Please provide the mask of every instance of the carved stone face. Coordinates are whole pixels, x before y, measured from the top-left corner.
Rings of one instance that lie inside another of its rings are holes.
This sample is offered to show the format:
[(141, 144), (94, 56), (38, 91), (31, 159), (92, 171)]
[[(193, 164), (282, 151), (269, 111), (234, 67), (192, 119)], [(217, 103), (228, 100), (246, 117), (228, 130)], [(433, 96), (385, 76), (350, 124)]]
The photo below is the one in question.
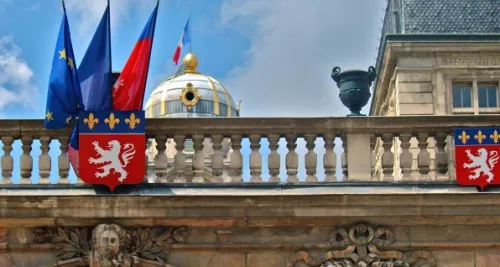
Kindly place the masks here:
[(102, 231), (102, 233), (98, 239), (98, 248), (99, 254), (106, 257), (107, 258), (113, 258), (117, 255), (119, 251), (120, 241), (118, 233), (116, 231), (109, 229)]

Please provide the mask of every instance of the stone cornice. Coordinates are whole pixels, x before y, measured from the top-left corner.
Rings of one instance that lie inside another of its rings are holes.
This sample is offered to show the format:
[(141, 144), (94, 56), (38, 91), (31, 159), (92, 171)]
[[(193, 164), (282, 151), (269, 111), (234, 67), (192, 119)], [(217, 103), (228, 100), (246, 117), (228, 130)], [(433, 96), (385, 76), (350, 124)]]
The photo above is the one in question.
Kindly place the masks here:
[(496, 197), (500, 190), (479, 193), (473, 188), (465, 188), (442, 183), (434, 185), (384, 186), (321, 186), (311, 188), (304, 186), (293, 188), (272, 188), (267, 191), (263, 188), (211, 188), (172, 188), (166, 187), (146, 190), (130, 195), (95, 195), (91, 189), (75, 189), (57, 194), (50, 190), (43, 190), (44, 195), (40, 194), (41, 189), (32, 189), (39, 194), (27, 194), (28, 189), (3, 189), (0, 198), (0, 226), (41, 226), (82, 224), (99, 222), (111, 218), (123, 224), (145, 225), (181, 225), (248, 226), (308, 224), (312, 225), (331, 224), (338, 220), (353, 221), (365, 218), (390, 224), (438, 224), (442, 223), (461, 224), (500, 223), (500, 198)]
[[(409, 132), (426, 131), (431, 134), (437, 131), (449, 133), (456, 127), (485, 127), (498, 125), (498, 115), (474, 116), (474, 120), (470, 120), (470, 116), (407, 116), (385, 117), (335, 117), (271, 118), (185, 118), (147, 119), (146, 133), (151, 136), (159, 134), (171, 137), (175, 135), (193, 135), (200, 134), (208, 136), (216, 134), (221, 134), (225, 136), (237, 135), (248, 136), (252, 134), (258, 135), (275, 133), (283, 135), (288, 134), (304, 135), (314, 133), (318, 135), (331, 134), (367, 133), (367, 131), (374, 134), (389, 133), (398, 134), (402, 132)], [(43, 120), (0, 120), (0, 136), (10, 136), (16, 138), (23, 136), (30, 136), (34, 137), (47, 136), (57, 137), (70, 135), (72, 131), (71, 127), (60, 130), (46, 130), (43, 126)]]

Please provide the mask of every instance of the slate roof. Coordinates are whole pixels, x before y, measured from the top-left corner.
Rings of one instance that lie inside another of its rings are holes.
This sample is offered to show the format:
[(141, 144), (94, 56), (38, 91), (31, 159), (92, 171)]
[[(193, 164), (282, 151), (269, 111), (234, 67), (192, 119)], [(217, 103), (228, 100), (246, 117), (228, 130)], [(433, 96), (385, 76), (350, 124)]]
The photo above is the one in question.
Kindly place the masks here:
[(476, 33), (480, 34), (493, 33), (500, 33), (500, 0), (398, 0), (402, 2), (402, 9), (400, 13), (402, 25), (404, 29), (403, 33), (435, 33), (460, 33), (464, 34), (469, 33)]

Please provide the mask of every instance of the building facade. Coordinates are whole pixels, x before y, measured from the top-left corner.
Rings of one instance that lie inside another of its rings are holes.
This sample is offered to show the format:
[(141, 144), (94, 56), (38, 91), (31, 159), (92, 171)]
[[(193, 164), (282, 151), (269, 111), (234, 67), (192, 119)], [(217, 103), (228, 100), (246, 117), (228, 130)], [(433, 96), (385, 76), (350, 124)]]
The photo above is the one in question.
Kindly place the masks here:
[[(500, 80), (500, 45), (498, 47), (500, 28), (497, 16), (500, 12), (500, 4), (494, 1), (416, 1), (398, 0), (389, 2), (382, 32), (380, 48), (376, 64), (379, 74), (374, 91), (370, 112), (371, 116), (459, 115), (500, 114), (498, 91)], [(413, 166), (412, 172), (416, 171), (419, 150), (417, 138), (411, 138), (409, 150), (412, 154)], [(436, 148), (432, 139), (428, 147), (431, 159), (431, 169), (436, 169), (435, 160)], [(401, 153), (399, 140), (394, 139), (394, 155)], [(447, 152), (452, 163), (454, 159), (453, 147), (449, 145)], [(395, 167), (395, 180), (406, 179), (397, 174), (401, 172), (400, 167)], [(378, 177), (382, 179), (380, 164), (377, 168)], [(430, 179), (437, 179), (435, 172), (431, 171)], [(452, 164), (450, 175), (454, 176), (454, 165)], [(383, 149), (378, 149), (378, 158), (383, 153)], [(394, 158), (395, 165), (399, 166), (398, 158)], [(453, 138), (449, 137), (448, 142), (453, 142)]]
[[(373, 87), (370, 117), (288, 118), (244, 118), (225, 88), (213, 78), (197, 73), (194, 55), (187, 56), (184, 70), (160, 85), (146, 103), (149, 162), (144, 184), (118, 187), (112, 194), (107, 188), (79, 183), (68, 185), (69, 160), (66, 154), (72, 129), (45, 131), (41, 120), (0, 120), (0, 139), (2, 143), (0, 193), (0, 267), (76, 266), (107, 267), (157, 266), (174, 267), (336, 267), (362, 266), (381, 267), (494, 267), (500, 262), (500, 191), (493, 185), (481, 193), (474, 187), (459, 186), (454, 175), (453, 129), (457, 127), (494, 127), (498, 125), (498, 90), (500, 78), (500, 2), (493, 0), (389, 0), (377, 64), (378, 76)], [(307, 152), (300, 156), (296, 150), (298, 138), (305, 138)], [(51, 142), (59, 143), (60, 154), (51, 157), (49, 150)], [(259, 150), (264, 137), (269, 144), (270, 154), (262, 155)], [(246, 156), (241, 152), (243, 139), (249, 139), (251, 152)], [(34, 141), (40, 144), (41, 155), (31, 155)], [(12, 183), (14, 169), (20, 170), (19, 184)], [(278, 151), (280, 139), (286, 142), (286, 152)], [(318, 165), (323, 167), (325, 179), (318, 179)], [(243, 169), (249, 170), (251, 179), (243, 181)], [(305, 178), (298, 175), (299, 166), (307, 170)], [(57, 175), (57, 184), (49, 184), (50, 175)], [(243, 156), (249, 157), (249, 166), (243, 166)], [(270, 179), (263, 179), (263, 170), (268, 170)], [(304, 157), (304, 167), (299, 165), (299, 157)], [(13, 151), (19, 150), (20, 157), (13, 157)], [(342, 146), (342, 153), (336, 153), (336, 146)], [(33, 161), (38, 161), (38, 169), (33, 169)], [(284, 163), (287, 172), (279, 172)]]

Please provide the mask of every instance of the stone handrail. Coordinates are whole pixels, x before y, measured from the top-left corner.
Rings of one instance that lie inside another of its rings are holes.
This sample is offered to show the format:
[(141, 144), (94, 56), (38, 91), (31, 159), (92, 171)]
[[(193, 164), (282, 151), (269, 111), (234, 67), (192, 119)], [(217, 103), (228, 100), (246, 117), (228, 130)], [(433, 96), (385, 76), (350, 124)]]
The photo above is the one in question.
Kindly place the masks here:
[[(154, 141), (152, 145), (154, 152), (148, 159), (149, 173), (145, 178), (151, 182), (241, 182), (248, 180), (252, 182), (287, 182), (412, 180), (446, 180), (453, 179), (452, 153), (453, 147), (451, 135), (455, 127), (490, 127), (498, 124), (498, 115), (480, 115), (475, 117), (467, 116), (409, 116), (387, 117), (334, 117), (312, 118), (192, 118), (148, 119), (146, 129), (148, 137)], [(39, 177), (38, 183), (48, 183), (54, 165), (58, 170), (59, 177), (56, 183), (68, 183), (69, 163), (67, 145), (72, 128), (54, 131), (44, 130), (43, 120), (0, 120), (0, 135), (4, 153), (1, 157), (2, 183), (11, 183), (17, 167), (21, 184), (30, 184), (33, 177)], [(177, 151), (185, 151), (184, 142), (188, 139), (193, 142), (192, 153), (175, 153), (169, 158), (165, 152), (168, 146), (174, 146)], [(297, 138), (304, 138), (306, 151), (303, 166), (299, 166)], [(20, 140), (22, 153), (18, 160), (12, 156), (13, 142)], [(50, 155), (51, 143), (52, 139), (58, 139), (60, 144), (56, 156)], [(40, 141), (40, 154), (32, 155), (33, 140)], [(248, 138), (249, 144), (248, 156), (244, 154), (246, 147), (242, 147), (242, 140)], [(289, 150), (284, 154), (277, 153), (281, 142)], [(38, 175), (33, 169), (33, 160), (38, 156)], [(280, 175), (281, 161), (285, 161), (286, 173)], [(299, 168), (305, 168), (306, 177), (298, 177)], [(324, 149), (315, 144), (317, 139), (324, 142)], [(267, 161), (268, 173), (263, 173), (263, 163)], [(249, 168), (249, 179), (244, 178), (245, 168)], [(271, 152), (267, 156), (259, 151), (265, 148)], [(270, 144), (264, 147), (261, 143), (265, 138)], [(204, 148), (211, 145), (211, 152), (207, 154)], [(337, 158), (336, 149), (343, 147)], [(250, 166), (242, 166), (247, 158)], [(230, 150), (223, 153), (223, 144)], [(317, 168), (324, 169), (324, 173), (317, 173)], [(270, 175), (267, 180), (263, 176)]]

